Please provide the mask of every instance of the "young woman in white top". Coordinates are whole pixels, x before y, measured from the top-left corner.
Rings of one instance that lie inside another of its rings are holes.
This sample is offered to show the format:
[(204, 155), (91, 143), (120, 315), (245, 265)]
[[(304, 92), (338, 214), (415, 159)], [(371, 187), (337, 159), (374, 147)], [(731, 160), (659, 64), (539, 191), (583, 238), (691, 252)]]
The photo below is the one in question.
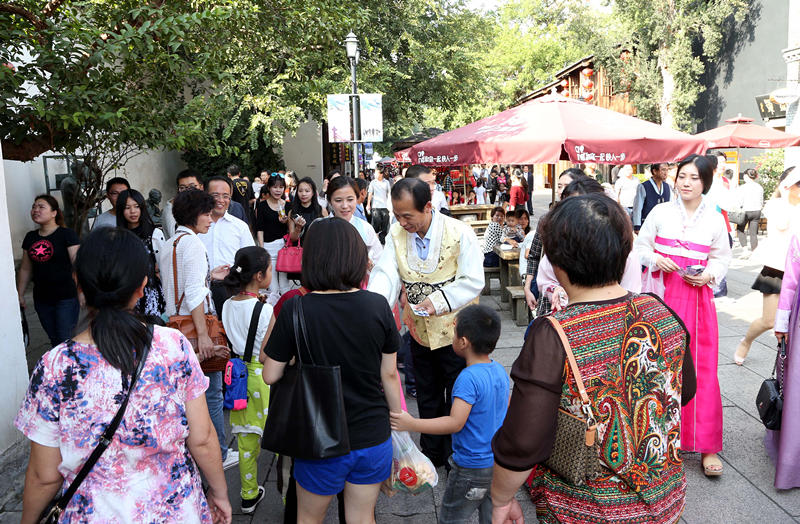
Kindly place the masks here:
[(143, 195), (136, 190), (124, 190), (117, 198), (116, 213), (117, 227), (130, 230), (142, 240), (148, 252), (149, 267), (148, 272), (148, 281), (144, 289), (143, 296), (136, 304), (135, 311), (143, 316), (161, 318), (165, 311), (165, 303), (157, 266), (157, 260), (165, 241), (163, 233), (160, 229), (155, 227), (147, 209)]
[[(246, 408), (230, 412), (231, 432), (237, 436), (241, 490), (241, 508), (243, 513), (249, 514), (254, 512), (257, 504), (264, 497), (265, 489), (258, 484), (257, 462), (260, 451), (260, 444), (269, 404), (269, 388), (262, 379), (262, 352), (274, 324), (273, 307), (265, 303), (260, 312), (250, 361), (244, 363), (248, 370), (247, 383), (247, 403)], [(271, 278), (270, 256), (263, 248), (252, 246), (239, 249), (236, 253), (234, 263), (223, 282), (233, 295), (223, 305), (222, 320), (234, 354), (242, 358), (246, 351), (246, 344), (252, 316), (257, 303), (265, 297), (259, 296), (259, 290), (268, 288)]]
[(334, 216), (345, 220), (355, 227), (368, 249), (368, 255), (369, 259), (368, 270), (372, 268), (377, 261), (383, 249), (377, 234), (371, 225), (364, 220), (353, 215), (357, 204), (358, 187), (352, 177), (338, 176), (330, 181), (327, 188), (327, 198), (333, 210)]
[(764, 265), (751, 288), (762, 293), (763, 301), (762, 316), (752, 322), (745, 336), (739, 343), (734, 354), (734, 362), (738, 365), (743, 365), (753, 341), (764, 332), (773, 329), (781, 288), (787, 253), (792, 236), (800, 231), (800, 188), (797, 184), (800, 180), (800, 170), (792, 167), (783, 172), (775, 193), (765, 206), (763, 213), (767, 220), (767, 237), (753, 254), (753, 258)]

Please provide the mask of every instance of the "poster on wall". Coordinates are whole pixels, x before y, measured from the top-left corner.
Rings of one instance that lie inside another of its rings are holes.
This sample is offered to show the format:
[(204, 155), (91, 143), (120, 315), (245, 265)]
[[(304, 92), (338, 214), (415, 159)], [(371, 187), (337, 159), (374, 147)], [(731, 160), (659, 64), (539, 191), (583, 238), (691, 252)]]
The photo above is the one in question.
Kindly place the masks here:
[(351, 120), (349, 104), (350, 95), (344, 94), (336, 94), (334, 95), (327, 95), (327, 115), (329, 142), (333, 143), (338, 142), (349, 142), (352, 140), (351, 131)]
[(361, 141), (370, 142), (383, 142), (382, 103), (382, 94), (359, 94), (360, 104), (360, 117)]

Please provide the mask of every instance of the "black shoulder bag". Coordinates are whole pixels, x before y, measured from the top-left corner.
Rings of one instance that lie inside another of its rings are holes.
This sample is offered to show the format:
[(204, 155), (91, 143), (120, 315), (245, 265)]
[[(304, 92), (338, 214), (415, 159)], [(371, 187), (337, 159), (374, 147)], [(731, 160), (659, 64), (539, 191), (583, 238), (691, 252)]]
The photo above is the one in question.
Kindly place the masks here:
[[(783, 395), (782, 386), (784, 378), (784, 373), (786, 354), (786, 342), (785, 337), (780, 343), (771, 377), (763, 381), (756, 398), (756, 405), (762, 422), (767, 429), (777, 431), (781, 429), (781, 420), (783, 400)], [(780, 376), (776, 378), (776, 371), (780, 369)]]
[[(344, 405), (340, 366), (316, 365), (311, 352), (306, 330), (302, 305), (303, 296), (294, 299), (293, 322), (297, 353), (296, 365), (285, 367), (283, 378), (271, 387), (270, 406), (262, 439), (262, 448), (290, 457), (311, 460), (343, 456), (350, 452), (350, 445)], [(304, 363), (301, 355), (304, 344), (311, 364)]]
[[(65, 492), (51, 501), (39, 517), (38, 524), (57, 524), (61, 515), (85, 479), (101, 456), (111, 443), (125, 413), (129, 399), (143, 368), (150, 349), (149, 343), (143, 350), (135, 372), (131, 379), (130, 385), (116, 414), (101, 436), (97, 445), (72, 482)], [(150, 333), (151, 343), (153, 338), (153, 325), (149, 325), (148, 329)]]

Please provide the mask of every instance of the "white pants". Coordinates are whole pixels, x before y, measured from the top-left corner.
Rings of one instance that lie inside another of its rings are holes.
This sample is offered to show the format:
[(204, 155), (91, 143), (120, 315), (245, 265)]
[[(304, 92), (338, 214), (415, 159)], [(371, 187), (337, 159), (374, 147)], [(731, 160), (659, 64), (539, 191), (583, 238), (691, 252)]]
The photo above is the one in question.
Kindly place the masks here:
[(271, 242), (264, 243), (264, 248), (269, 254), (271, 259), (270, 263), (272, 270), (272, 278), (269, 287), (269, 295), (267, 301), (270, 305), (274, 305), (279, 300), (281, 295), (290, 289), (290, 283), (286, 273), (275, 271), (275, 267), (279, 250), (284, 247), (285, 243), (282, 238)]

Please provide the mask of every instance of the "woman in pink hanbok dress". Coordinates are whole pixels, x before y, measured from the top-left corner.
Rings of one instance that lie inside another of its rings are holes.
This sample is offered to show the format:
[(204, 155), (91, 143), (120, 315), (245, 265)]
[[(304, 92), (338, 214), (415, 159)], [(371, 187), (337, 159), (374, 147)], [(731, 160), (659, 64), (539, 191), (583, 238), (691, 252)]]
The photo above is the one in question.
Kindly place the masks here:
[(704, 473), (708, 476), (719, 476), (722, 472), (722, 464), (717, 454), (722, 448), (722, 402), (717, 373), (718, 357), (718, 326), (712, 287), (721, 281), (726, 274), (731, 255), (726, 226), (722, 217), (705, 196), (713, 183), (713, 171), (706, 157), (693, 155), (679, 163), (675, 189), (680, 198), (656, 206), (647, 217), (635, 242), (635, 248), (644, 267), (643, 290), (658, 293), (684, 322), (691, 337), (690, 349), (697, 373), (697, 393), (694, 399), (682, 408), (681, 450), (701, 453)]
[[(777, 431), (767, 430), (765, 437), (765, 447), (776, 467), (774, 486), (778, 489), (800, 488), (800, 297), (798, 290), (798, 282), (800, 278), (800, 238), (794, 236), (791, 240), (785, 264), (785, 269), (774, 327), (776, 336), (780, 340), (786, 339), (787, 343), (786, 357), (783, 363), (783, 412), (781, 429)], [(800, 179), (793, 190), (800, 195)]]

